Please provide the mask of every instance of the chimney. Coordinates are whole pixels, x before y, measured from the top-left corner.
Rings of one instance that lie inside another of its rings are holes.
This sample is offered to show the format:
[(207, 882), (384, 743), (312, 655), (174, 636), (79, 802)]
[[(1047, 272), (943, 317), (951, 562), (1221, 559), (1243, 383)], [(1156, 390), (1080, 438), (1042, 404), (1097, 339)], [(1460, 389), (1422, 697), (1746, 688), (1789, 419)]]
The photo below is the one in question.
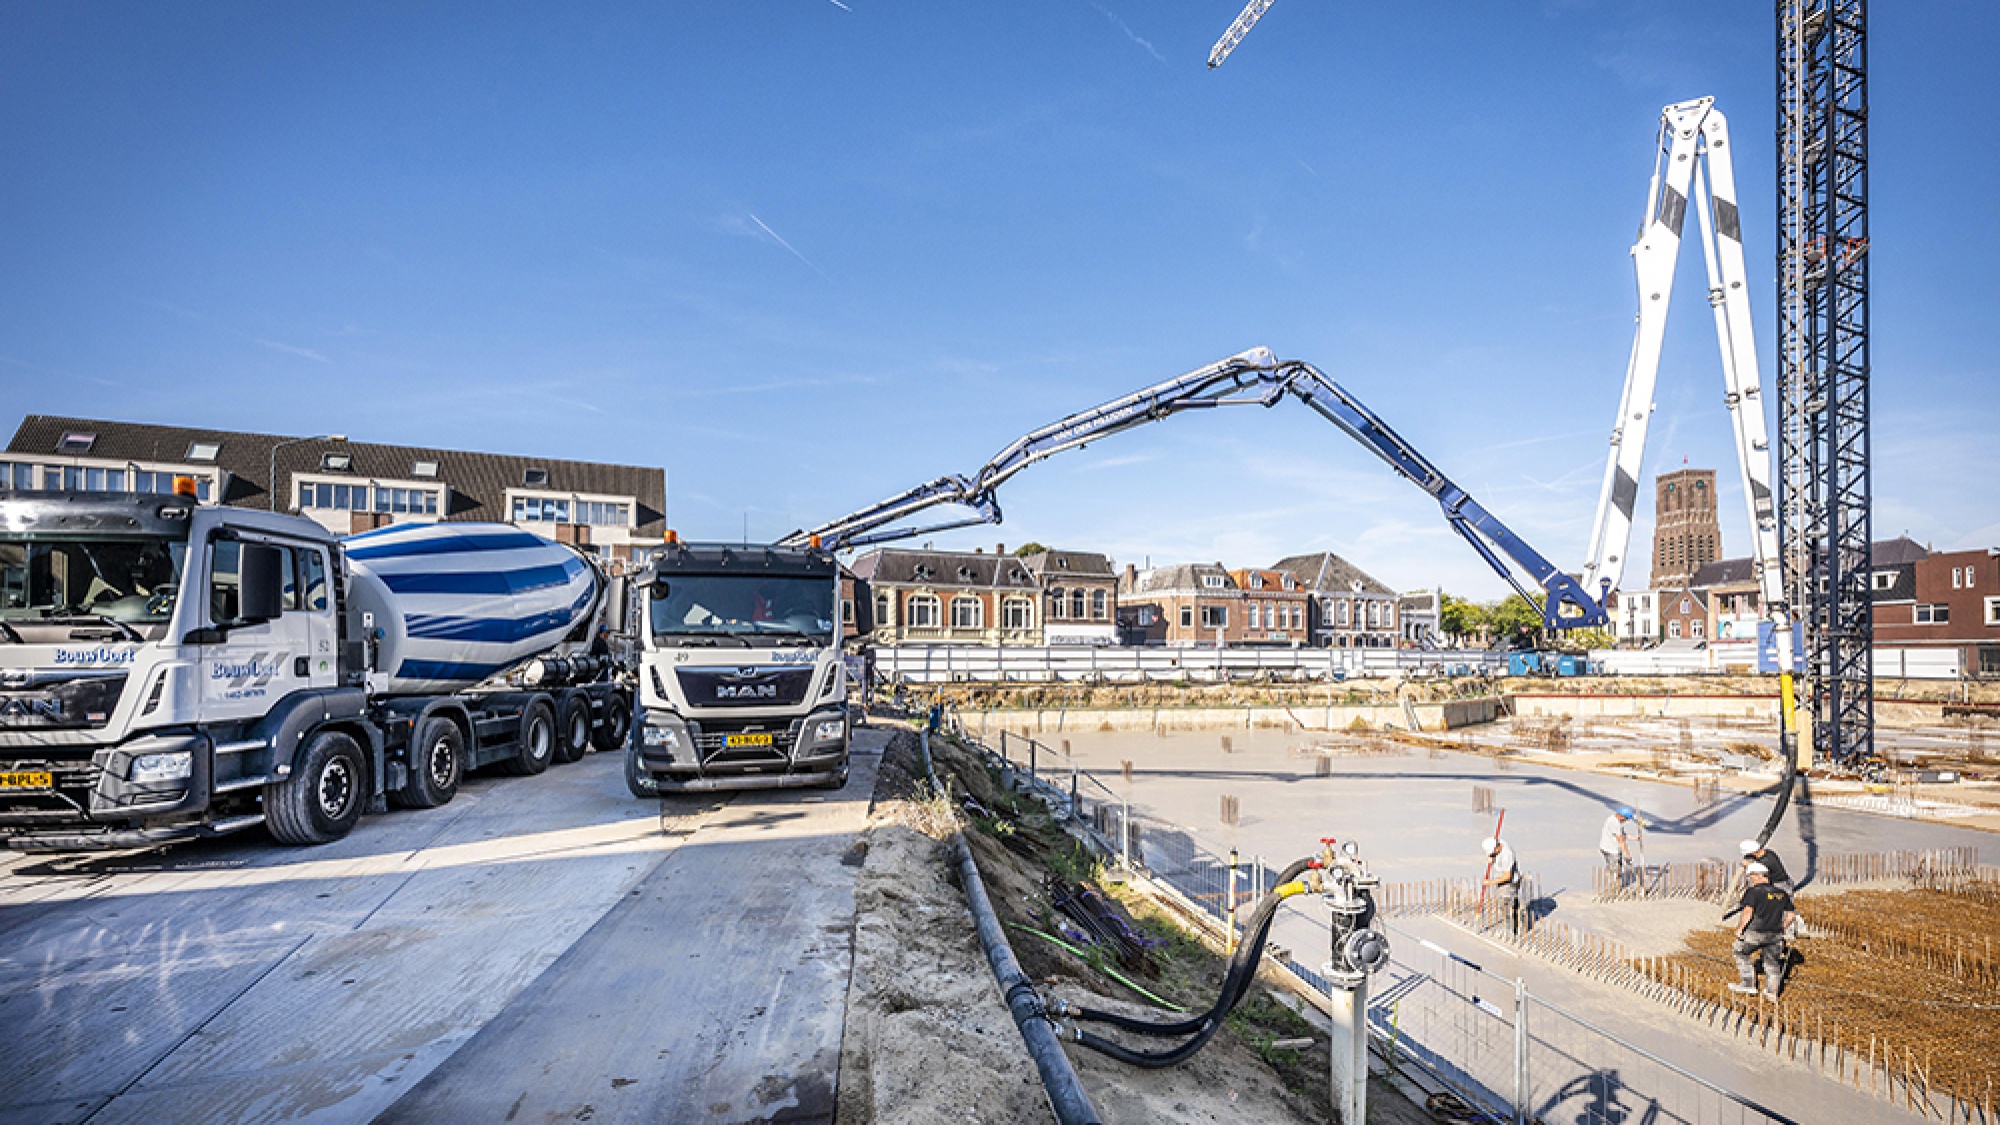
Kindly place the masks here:
[(1004, 556), (1006, 553), (1006, 548), (1004, 543), (998, 543), (995, 552), (997, 556)]
[(1137, 568), (1128, 562), (1125, 568), (1125, 581), (1128, 587), (1136, 588), (1137, 576)]

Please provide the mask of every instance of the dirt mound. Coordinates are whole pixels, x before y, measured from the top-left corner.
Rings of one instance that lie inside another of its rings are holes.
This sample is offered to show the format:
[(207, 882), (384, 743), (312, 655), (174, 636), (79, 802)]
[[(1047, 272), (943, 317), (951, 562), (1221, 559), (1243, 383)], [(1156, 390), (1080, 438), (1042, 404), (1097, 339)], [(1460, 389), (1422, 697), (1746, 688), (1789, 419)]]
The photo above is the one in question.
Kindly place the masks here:
[[(1060, 925), (1043, 890), (1048, 876), (1088, 875), (1093, 865), (1042, 814), (1002, 790), (978, 761), (938, 740), (939, 773), (950, 778), (950, 799), (921, 784), (913, 736), (898, 736), (885, 756), (856, 892), (855, 958), (843, 1047), (838, 1116), (840, 1123), (1051, 1122), (1043, 1091), (985, 960), (944, 845), (961, 799), (970, 794), (978, 811), (967, 836), (1002, 922), (1055, 934)], [(1086, 1089), (1106, 1122), (1316, 1122), (1326, 1120), (1323, 1037), (1308, 1051), (1271, 1049), (1272, 1040), (1311, 1033), (1293, 1011), (1260, 991), (1245, 1000), (1222, 1033), (1189, 1063), (1165, 1070), (1137, 1070), (1075, 1046), (1068, 1048)], [(1021, 929), (1009, 928), (1018, 959), (1045, 994), (1110, 1010), (1157, 1017), (1160, 1012), (1100, 971), (1096, 953), (1077, 956)], [(1211, 1004), (1221, 981), (1221, 960), (1133, 899), (1132, 925), (1155, 944), (1145, 988), (1186, 1008)]]

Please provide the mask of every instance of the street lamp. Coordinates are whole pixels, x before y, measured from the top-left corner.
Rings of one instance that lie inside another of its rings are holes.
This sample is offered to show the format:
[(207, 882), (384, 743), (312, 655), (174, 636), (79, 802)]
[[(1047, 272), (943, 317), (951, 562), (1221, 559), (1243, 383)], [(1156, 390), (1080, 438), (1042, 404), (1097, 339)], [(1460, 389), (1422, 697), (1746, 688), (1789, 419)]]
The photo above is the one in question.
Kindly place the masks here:
[(342, 442), (346, 440), (345, 435), (339, 434), (326, 434), (277, 442), (270, 448), (267, 502), (268, 510), (274, 511), (278, 485), (276, 474), (276, 454), (279, 449), (288, 446), (318, 441), (331, 441)]

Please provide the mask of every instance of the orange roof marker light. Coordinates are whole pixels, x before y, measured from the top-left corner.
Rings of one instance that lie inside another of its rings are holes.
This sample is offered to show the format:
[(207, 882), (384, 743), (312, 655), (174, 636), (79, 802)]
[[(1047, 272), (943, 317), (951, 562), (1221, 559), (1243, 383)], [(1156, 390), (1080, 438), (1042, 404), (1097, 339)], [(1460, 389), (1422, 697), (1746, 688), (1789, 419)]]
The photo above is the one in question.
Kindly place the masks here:
[(198, 488), (196, 479), (191, 476), (174, 476), (172, 486), (174, 495), (192, 498), (198, 497)]
[(678, 544), (679, 540), (678, 531), (671, 529), (667, 529), (664, 534), (664, 542), (669, 545)]
[(808, 543), (809, 547), (816, 550), (822, 548), (822, 538), (817, 534), (813, 534), (809, 536)]

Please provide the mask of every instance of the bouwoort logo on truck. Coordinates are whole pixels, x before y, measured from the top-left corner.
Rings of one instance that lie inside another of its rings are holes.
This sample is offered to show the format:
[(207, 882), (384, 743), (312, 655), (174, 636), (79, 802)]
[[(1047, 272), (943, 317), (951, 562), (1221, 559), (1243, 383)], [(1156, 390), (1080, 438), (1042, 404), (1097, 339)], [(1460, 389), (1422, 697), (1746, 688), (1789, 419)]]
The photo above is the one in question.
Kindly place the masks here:
[(210, 667), (211, 681), (228, 681), (224, 695), (229, 698), (252, 697), (264, 694), (263, 690), (282, 668), (284, 654), (257, 653), (244, 660), (214, 663)]

